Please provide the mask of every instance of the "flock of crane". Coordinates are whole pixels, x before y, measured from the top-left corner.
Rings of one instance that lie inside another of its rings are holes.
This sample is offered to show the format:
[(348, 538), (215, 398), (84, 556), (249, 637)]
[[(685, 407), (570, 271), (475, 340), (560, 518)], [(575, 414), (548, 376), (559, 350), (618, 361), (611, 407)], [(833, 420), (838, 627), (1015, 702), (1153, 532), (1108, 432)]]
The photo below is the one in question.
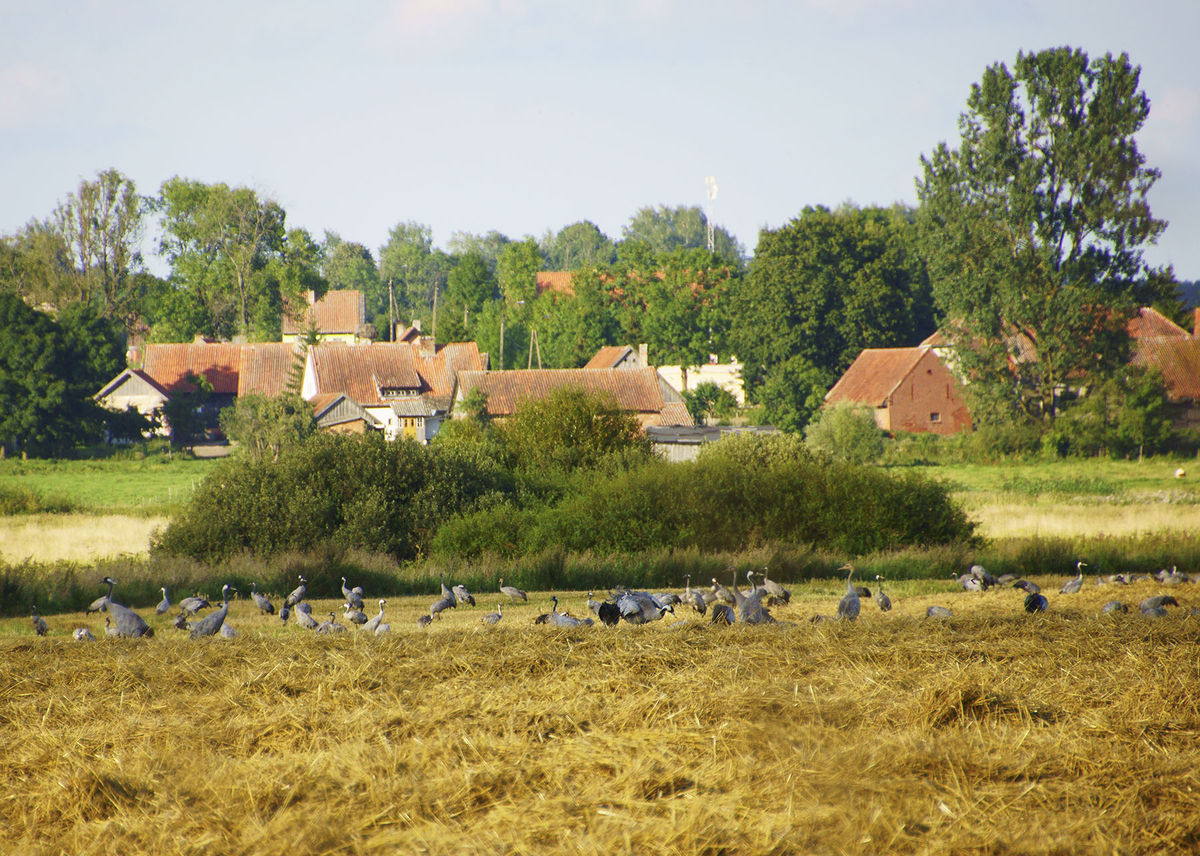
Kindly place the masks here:
[[(563, 627), (592, 626), (597, 620), (608, 627), (624, 622), (639, 625), (662, 620), (669, 613), (674, 616), (676, 606), (686, 607), (720, 625), (776, 623), (770, 608), (791, 602), (791, 591), (769, 578), (766, 569), (744, 572), (750, 591), (740, 590), (735, 571), (729, 588), (712, 578), (710, 588), (693, 589), (688, 575), (683, 593), (651, 593), (617, 586), (604, 601), (597, 601), (589, 591), (587, 605), (593, 616), (579, 618), (559, 609), (558, 596), (550, 596), (551, 610), (534, 618), (534, 623)], [(298, 626), (320, 634), (347, 633), (351, 624), (374, 636), (389, 633), (392, 626), (384, 621), (386, 599), (378, 599), (378, 613), (370, 618), (364, 611), (365, 592), (361, 586), (348, 587), (346, 577), (342, 577), (343, 615), (331, 610), (328, 621), (317, 622), (307, 601), (307, 579), (301, 575), (298, 586), (286, 596), (278, 612), (270, 599), (251, 584), (251, 599), (261, 615), (277, 615), (285, 626), (293, 615)], [(173, 626), (194, 639), (212, 636), (234, 637), (238, 633), (227, 621), (232, 585), (222, 585), (221, 605), (201, 618), (197, 613), (214, 605), (197, 595), (180, 599)], [(115, 580), (107, 576), (101, 581), (109, 590), (89, 605), (86, 614), (105, 612), (105, 635), (128, 638), (153, 637), (154, 629), (132, 609), (114, 600)], [(982, 592), (1002, 585), (1025, 590), (1024, 609), (1033, 614), (1047, 611), (1049, 603), (1037, 584), (1011, 575), (992, 576), (982, 565), (973, 565), (967, 573), (953, 576), (964, 592)], [(891, 599), (883, 590), (883, 578), (875, 574), (876, 591), (853, 584), (854, 567), (846, 564), (846, 590), (833, 615), (813, 615), (811, 621), (856, 621), (864, 598), (873, 600), (881, 613), (892, 609)], [(419, 627), (427, 627), (447, 610), (463, 605), (476, 606), (475, 597), (461, 584), (447, 586), (443, 575), (438, 599), (416, 620)], [(1142, 599), (1138, 610), (1147, 617), (1165, 617), (1168, 606), (1180, 606), (1173, 596), (1160, 594)], [(1164, 586), (1175, 586), (1192, 580), (1173, 566), (1151, 576)], [(1097, 585), (1128, 585), (1150, 576), (1115, 574), (1096, 577)], [(1085, 562), (1077, 562), (1077, 576), (1062, 584), (1060, 594), (1076, 594), (1083, 588)], [(526, 592), (499, 579), (499, 593), (512, 603), (529, 600)], [(948, 619), (954, 616), (952, 608), (933, 604), (925, 611), (928, 619)], [(484, 626), (495, 626), (504, 619), (503, 602), (497, 602), (496, 611), (482, 616)], [(33, 605), (31, 618), (36, 634), (45, 636), (50, 628)], [(1113, 599), (1102, 607), (1103, 614), (1129, 613), (1129, 605)], [(73, 630), (75, 640), (90, 641), (97, 637), (85, 626)], [(172, 605), (164, 586), (156, 614), (166, 614)]]

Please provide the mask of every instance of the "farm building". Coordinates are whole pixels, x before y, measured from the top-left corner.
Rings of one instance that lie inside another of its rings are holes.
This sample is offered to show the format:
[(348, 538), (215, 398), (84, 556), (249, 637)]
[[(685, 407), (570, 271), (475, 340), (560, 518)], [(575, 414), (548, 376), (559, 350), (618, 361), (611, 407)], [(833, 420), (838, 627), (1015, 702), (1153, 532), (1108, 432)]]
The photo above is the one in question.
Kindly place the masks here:
[(971, 428), (971, 417), (962, 394), (962, 385), (931, 346), (921, 346), (910, 348), (864, 349), (825, 397), (826, 406), (848, 402), (872, 408), (877, 425), (884, 431), (929, 432), (941, 434), (954, 434)]
[[(494, 371), (463, 371), (459, 373), (454, 399), (456, 405), (476, 390), (486, 395), (486, 414), (492, 418), (504, 418), (512, 415), (524, 401), (539, 399), (561, 388), (577, 388), (611, 397), (618, 408), (637, 417), (643, 427), (654, 425), (691, 425), (693, 421), (680, 394), (664, 381), (653, 368), (626, 369), (597, 368), (593, 369), (549, 369)], [(453, 418), (465, 418), (465, 413), (456, 407)]]
[(347, 344), (361, 344), (371, 341), (365, 322), (365, 299), (361, 292), (354, 290), (331, 290), (318, 300), (312, 290), (306, 294), (307, 304), (299, 313), (285, 313), (282, 320), (282, 342), (296, 344), (308, 331), (314, 331), (322, 342), (339, 342)]

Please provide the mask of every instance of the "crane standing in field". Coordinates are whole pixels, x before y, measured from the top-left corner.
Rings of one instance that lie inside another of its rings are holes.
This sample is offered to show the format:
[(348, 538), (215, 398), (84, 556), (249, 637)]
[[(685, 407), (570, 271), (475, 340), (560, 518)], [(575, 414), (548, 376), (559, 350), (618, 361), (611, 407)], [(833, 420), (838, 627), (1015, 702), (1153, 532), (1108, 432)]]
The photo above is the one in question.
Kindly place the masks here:
[(229, 593), (237, 590), (225, 583), (222, 588), (222, 606), (196, 623), (191, 630), (190, 638), (195, 639), (218, 634), (221, 630), (229, 610)]
[(884, 593), (882, 588), (883, 578), (878, 574), (874, 576), (878, 584), (874, 598), (881, 612), (891, 611), (892, 606), (890, 598)]
[(350, 606), (357, 610), (362, 610), (364, 606), (363, 597), (364, 593), (363, 589), (359, 586), (348, 588), (346, 577), (341, 577), (341, 590), (346, 601)]
[(260, 608), (260, 615), (264, 614), (271, 615), (275, 614), (275, 608), (271, 601), (264, 595), (257, 591), (256, 582), (251, 582), (251, 596), (257, 608)]
[(857, 591), (850, 581), (855, 569), (852, 565), (847, 564), (840, 568), (848, 570), (846, 581), (847, 593), (841, 600), (837, 609), (837, 615), (838, 619), (853, 621), (858, 617), (861, 609), (861, 602)]
[(285, 599), (285, 606), (290, 608), (295, 606), (305, 599), (307, 591), (307, 579), (302, 575), (298, 576), (300, 583)]
[(162, 599), (156, 607), (156, 614), (161, 615), (166, 613), (170, 608), (171, 604), (165, 587), (161, 587), (160, 590), (163, 596)]
[(109, 600), (107, 608), (112, 620), (112, 624), (115, 628), (115, 635), (128, 638), (153, 637), (154, 631), (138, 614), (128, 607), (112, 600), (112, 593), (116, 582), (110, 577), (105, 577), (103, 582), (109, 584)]
[(48, 632), (48, 626), (43, 617), (38, 614), (36, 604), (31, 606), (31, 622), (37, 636), (46, 636)]
[(382, 621), (384, 613), (384, 607), (386, 603), (386, 599), (381, 599), (378, 601), (379, 611), (378, 615), (370, 619), (363, 625), (363, 629), (369, 632), (374, 633), (378, 632), (378, 628), (382, 625)]
[(1084, 562), (1078, 561), (1076, 565), (1078, 574), (1076, 578), (1067, 581), (1060, 589), (1060, 593), (1067, 594), (1078, 593), (1082, 587), (1083, 574), (1082, 569), (1087, 566)]
[(514, 603), (518, 599), (524, 601), (528, 600), (526, 592), (514, 586), (504, 584), (503, 578), (499, 578), (499, 592), (510, 598), (510, 603)]
[(106, 576), (101, 582), (103, 584), (108, 583), (108, 593), (95, 600), (87, 607), (84, 614), (89, 614), (93, 612), (102, 612), (107, 610), (108, 605), (111, 601), (112, 596), (115, 583), (111, 578)]
[(485, 615), (481, 620), (483, 624), (491, 626), (499, 623), (503, 619), (502, 603), (498, 603), (496, 612)]

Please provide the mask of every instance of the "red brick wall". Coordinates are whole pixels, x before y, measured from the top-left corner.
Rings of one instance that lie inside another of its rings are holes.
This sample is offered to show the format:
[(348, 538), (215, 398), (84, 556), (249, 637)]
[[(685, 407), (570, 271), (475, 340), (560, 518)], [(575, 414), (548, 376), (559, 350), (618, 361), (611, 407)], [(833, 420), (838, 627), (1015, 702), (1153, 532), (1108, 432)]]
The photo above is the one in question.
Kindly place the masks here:
[[(933, 352), (929, 350), (889, 398), (887, 431), (930, 432), (941, 434), (958, 433), (971, 427), (970, 415), (963, 398), (961, 385)], [(930, 417), (936, 413), (939, 418), (936, 422)]]

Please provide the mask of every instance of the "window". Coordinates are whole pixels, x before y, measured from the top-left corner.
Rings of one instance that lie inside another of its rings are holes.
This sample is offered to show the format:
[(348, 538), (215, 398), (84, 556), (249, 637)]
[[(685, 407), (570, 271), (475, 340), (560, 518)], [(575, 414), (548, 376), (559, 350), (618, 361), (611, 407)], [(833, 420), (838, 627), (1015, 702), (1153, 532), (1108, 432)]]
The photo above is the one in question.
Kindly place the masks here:
[(932, 423), (940, 423), (940, 412), (931, 412), (928, 420)]

